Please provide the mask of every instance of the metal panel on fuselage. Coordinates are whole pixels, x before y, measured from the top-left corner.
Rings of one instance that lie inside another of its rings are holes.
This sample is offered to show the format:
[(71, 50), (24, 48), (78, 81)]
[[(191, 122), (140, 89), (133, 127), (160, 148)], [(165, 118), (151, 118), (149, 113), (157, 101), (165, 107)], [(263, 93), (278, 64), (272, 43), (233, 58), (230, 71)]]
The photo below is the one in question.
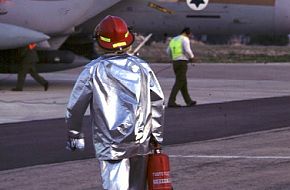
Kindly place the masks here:
[[(287, 5), (286, 0), (267, 0), (257, 1), (225, 0), (220, 1), (216, 0), (211, 0), (206, 8), (201, 11), (195, 11), (189, 8), (185, 0), (184, 1), (158, 0), (145, 1), (133, 0), (123, 0), (109, 9), (98, 15), (86, 23), (85, 28), (92, 30), (90, 27), (95, 26), (105, 15), (110, 14), (122, 17), (126, 20), (128, 24), (133, 26), (135, 31), (141, 33), (152, 33), (155, 35), (167, 33), (168, 34), (178, 34), (183, 27), (189, 26), (195, 34), (249, 34), (267, 34), (290, 33), (290, 29), (284, 29), (277, 27), (277, 23), (285, 23), (285, 16), (281, 16), (289, 13), (285, 7), (281, 12), (277, 12), (277, 5), (283, 4)], [(149, 1), (155, 3), (173, 12), (173, 14), (164, 13), (148, 6)]]

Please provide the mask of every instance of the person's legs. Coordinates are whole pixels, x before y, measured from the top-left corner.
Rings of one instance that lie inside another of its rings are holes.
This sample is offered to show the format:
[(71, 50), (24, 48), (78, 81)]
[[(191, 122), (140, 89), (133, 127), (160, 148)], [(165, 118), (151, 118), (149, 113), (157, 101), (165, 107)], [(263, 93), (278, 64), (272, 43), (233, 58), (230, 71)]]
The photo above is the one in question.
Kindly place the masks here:
[(16, 88), (11, 89), (14, 91), (22, 91), (24, 86), (25, 81), (27, 73), (29, 72), (31, 65), (28, 63), (23, 62), (19, 64), (18, 68), (17, 81)]
[(103, 161), (99, 161), (101, 170), (102, 183), (104, 190), (147, 190), (147, 172), (148, 156), (146, 155), (144, 156), (136, 156), (128, 159), (116, 160)]
[(176, 80), (172, 90), (170, 96), (168, 103), (169, 106), (173, 105), (173, 107), (176, 103), (175, 102), (178, 91), (181, 91), (183, 97), (187, 105), (190, 101), (191, 103), (191, 99), (188, 92), (187, 87), (187, 80), (186, 76), (187, 70), (187, 61), (175, 61), (173, 67), (174, 65), (174, 71), (176, 76)]
[(146, 155), (142, 156), (136, 156), (129, 159), (130, 161), (130, 168), (129, 185), (129, 190), (146, 190), (147, 188), (147, 174), (148, 156)]
[(41, 76), (40, 76), (36, 70), (35, 65), (37, 63), (32, 63), (32, 65), (29, 71), (30, 71), (30, 75), (40, 84), (43, 86), (45, 91), (47, 90), (48, 86), (48, 82)]
[(183, 65), (182, 72), (181, 74), (183, 75), (179, 78), (182, 78), (182, 86), (180, 90), (186, 104), (189, 105), (193, 104), (195, 101), (192, 100), (188, 92), (187, 81), (187, 71), (188, 67), (187, 64)]
[(129, 177), (130, 167), (130, 163), (129, 159), (123, 159), (121, 160), (120, 160), (99, 161), (100, 163), (102, 182), (102, 183), (104, 190), (129, 190)]
[(175, 82), (172, 88), (169, 98), (168, 102), (168, 106), (172, 106), (176, 105), (175, 100), (176, 102), (176, 97), (178, 93), (182, 86), (182, 78), (181, 80), (182, 74), (182, 63), (179, 61), (174, 61), (173, 64), (173, 68), (175, 75)]

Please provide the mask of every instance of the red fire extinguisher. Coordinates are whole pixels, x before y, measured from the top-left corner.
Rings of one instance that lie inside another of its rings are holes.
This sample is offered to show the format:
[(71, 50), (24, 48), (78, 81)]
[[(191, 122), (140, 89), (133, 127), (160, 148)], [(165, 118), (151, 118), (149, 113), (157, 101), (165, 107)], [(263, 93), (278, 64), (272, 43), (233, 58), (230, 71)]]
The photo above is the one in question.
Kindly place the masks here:
[(162, 154), (160, 149), (155, 149), (154, 154), (150, 154), (149, 156), (148, 165), (148, 171), (147, 175), (148, 183), (148, 190), (173, 190), (171, 180), (170, 171), (169, 156), (163, 153)]

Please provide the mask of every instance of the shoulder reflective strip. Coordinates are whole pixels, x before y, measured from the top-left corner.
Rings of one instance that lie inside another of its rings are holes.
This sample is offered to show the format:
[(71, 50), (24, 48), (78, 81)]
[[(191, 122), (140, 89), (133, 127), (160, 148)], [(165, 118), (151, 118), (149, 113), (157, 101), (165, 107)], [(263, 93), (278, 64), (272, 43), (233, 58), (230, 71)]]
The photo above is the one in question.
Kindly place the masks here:
[(122, 46), (126, 46), (128, 44), (125, 42), (121, 42), (113, 44), (113, 48), (119, 47)]
[(125, 33), (125, 38), (127, 38), (129, 34), (129, 31), (127, 31), (126, 35)]
[(111, 42), (111, 39), (109, 38), (105, 38), (107, 37), (100, 36), (100, 39), (103, 41), (107, 42)]

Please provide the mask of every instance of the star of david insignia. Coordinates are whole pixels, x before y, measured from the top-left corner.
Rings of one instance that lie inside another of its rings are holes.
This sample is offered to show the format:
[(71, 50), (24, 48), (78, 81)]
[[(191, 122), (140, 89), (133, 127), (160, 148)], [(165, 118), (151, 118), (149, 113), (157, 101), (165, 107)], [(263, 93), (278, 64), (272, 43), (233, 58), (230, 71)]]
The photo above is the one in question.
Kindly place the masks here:
[(190, 4), (195, 4), (197, 8), (198, 8), (200, 4), (205, 4), (204, 0), (191, 0)]

